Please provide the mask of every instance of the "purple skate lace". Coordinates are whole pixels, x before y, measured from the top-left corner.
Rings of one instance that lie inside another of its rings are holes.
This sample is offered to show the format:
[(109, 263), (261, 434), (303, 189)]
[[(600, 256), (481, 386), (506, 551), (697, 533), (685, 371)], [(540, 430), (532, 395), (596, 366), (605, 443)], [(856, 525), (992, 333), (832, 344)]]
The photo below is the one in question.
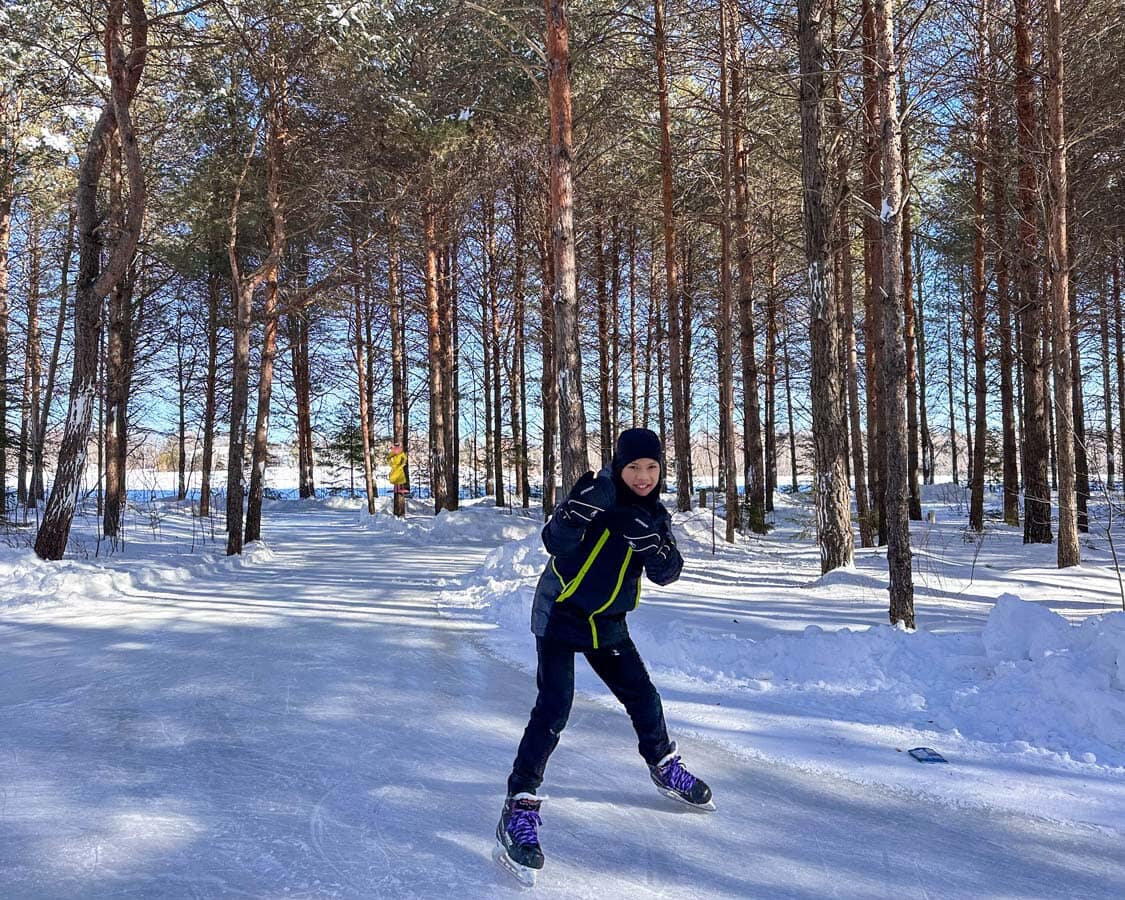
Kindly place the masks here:
[(512, 806), (506, 829), (517, 844), (538, 846), (537, 828), (542, 824), (538, 811), (539, 803), (531, 801), (521, 800), (515, 802)]
[(680, 762), (681, 757), (676, 755), (669, 762), (662, 766), (658, 767), (661, 779), (665, 785), (683, 793), (689, 793), (695, 785), (697, 780)]

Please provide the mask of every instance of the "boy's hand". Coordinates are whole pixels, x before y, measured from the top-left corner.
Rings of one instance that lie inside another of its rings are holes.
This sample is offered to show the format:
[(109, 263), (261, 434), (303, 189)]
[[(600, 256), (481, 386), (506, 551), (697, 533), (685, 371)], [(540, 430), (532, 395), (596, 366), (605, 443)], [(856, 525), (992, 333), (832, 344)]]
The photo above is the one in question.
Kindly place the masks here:
[(562, 513), (568, 523), (578, 527), (584, 527), (594, 518), (612, 506), (616, 500), (616, 492), (612, 480), (595, 476), (592, 471), (588, 471), (578, 479), (565, 502)]
[(623, 538), (635, 554), (644, 557), (659, 552), (664, 541), (660, 528), (650, 513), (641, 507), (631, 506), (612, 508), (602, 520), (610, 531), (619, 535)]

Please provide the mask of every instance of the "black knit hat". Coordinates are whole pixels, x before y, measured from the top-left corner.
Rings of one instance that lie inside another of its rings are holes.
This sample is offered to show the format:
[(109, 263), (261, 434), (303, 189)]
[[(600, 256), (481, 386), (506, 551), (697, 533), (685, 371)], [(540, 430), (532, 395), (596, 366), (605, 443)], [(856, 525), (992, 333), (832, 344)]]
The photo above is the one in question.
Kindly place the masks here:
[(618, 438), (615, 452), (612, 462), (612, 468), (615, 473), (619, 473), (626, 466), (637, 459), (650, 458), (662, 463), (662, 446), (659, 436), (651, 430), (643, 428), (634, 428), (623, 431)]

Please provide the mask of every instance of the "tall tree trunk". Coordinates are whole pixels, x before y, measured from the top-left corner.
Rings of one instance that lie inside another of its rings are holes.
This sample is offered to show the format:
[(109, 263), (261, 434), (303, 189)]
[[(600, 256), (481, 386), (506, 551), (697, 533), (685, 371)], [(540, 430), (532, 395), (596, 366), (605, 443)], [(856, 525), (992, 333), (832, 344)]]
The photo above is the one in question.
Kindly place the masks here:
[(925, 327), (922, 254), (920, 242), (916, 241), (913, 255), (917, 265), (916, 292), (916, 300), (914, 317), (915, 325), (917, 371), (921, 458), (924, 483), (935, 484), (935, 450), (928, 418), (926, 360), (926, 349), (927, 345)]
[(817, 527), (822, 573), (853, 563), (853, 540), (850, 517), (845, 396), (846, 381), (840, 369), (840, 317), (832, 276), (832, 229), (836, 214), (836, 197), (831, 183), (829, 141), (824, 122), (829, 98), (827, 75), (828, 59), (824, 44), (826, 25), (824, 0), (798, 0), (798, 33), (800, 64), (800, 101), (804, 237), (809, 296), (814, 462)]
[(1120, 444), (1122, 452), (1122, 474), (1125, 479), (1125, 329), (1123, 319), (1121, 264), (1122, 246), (1119, 238), (1115, 237), (1111, 251), (1112, 289), (1112, 299), (1115, 323), (1115, 348), (1117, 383), (1118, 428), (1122, 429)]
[(573, 155), (567, 0), (546, 0), (547, 23), (548, 97), (550, 113), (550, 179), (551, 225), (555, 282), (553, 298), (556, 333), (561, 452), (563, 491), (568, 492), (575, 482), (588, 468), (587, 433), (581, 374), (581, 353), (578, 338), (578, 306), (573, 209), (572, 160)]
[(735, 11), (730, 8), (730, 0), (722, 0), (720, 8), (720, 173), (722, 197), (720, 224), (719, 313), (717, 327), (719, 386), (719, 417), (720, 455), (726, 507), (725, 540), (733, 544), (739, 525), (739, 511), (734, 420), (733, 321), (733, 302), (731, 230), (734, 215), (733, 202), (731, 101), (730, 61), (738, 53), (734, 30)]
[[(400, 447), (406, 453), (408, 445), (406, 418), (405, 346), (403, 329), (405, 321), (405, 315), (399, 289), (398, 212), (392, 209), (387, 216), (388, 271), (387, 296), (389, 311), (389, 326), (391, 335), (392, 381), (392, 444)], [(393, 497), (393, 510), (396, 517), (404, 517), (406, 510), (406, 496), (404, 491), (395, 490)], [(409, 486), (409, 478), (402, 487)]]
[(863, 97), (863, 132), (865, 139), (865, 150), (863, 162), (863, 196), (869, 211), (863, 218), (865, 291), (864, 324), (865, 375), (867, 416), (868, 482), (880, 546), (886, 542), (884, 470), (886, 453), (881, 442), (880, 376), (883, 342), (882, 323), (880, 315), (884, 266), (882, 256), (882, 238), (879, 221), (873, 211), (880, 209), (881, 156), (880, 143), (880, 108), (876, 76), (876, 14), (871, 0), (862, 0), (861, 7), (863, 51), (862, 79)]
[(492, 375), (493, 440), (495, 473), (495, 501), (498, 508), (506, 503), (505, 490), (505, 473), (503, 447), (503, 414), (501, 368), (502, 344), (500, 330), (499, 301), (499, 268), (497, 260), (495, 224), (495, 199), (490, 195), (488, 209), (488, 240), (487, 247), (488, 265), (487, 294), (489, 319), (487, 326), (491, 334), (493, 350), (491, 363)]
[(677, 266), (676, 229), (673, 201), (673, 173), (670, 111), (664, 0), (654, 0), (654, 39), (660, 125), (660, 155), (662, 179), (662, 204), (664, 239), (667, 334), (672, 390), (673, 450), (676, 462), (677, 510), (686, 512), (691, 506), (690, 441), (688, 411), (684, 403), (684, 375), (682, 367), (681, 316)]
[(967, 299), (964, 278), (964, 273), (962, 268), (959, 290), (960, 312), (962, 397), (962, 408), (965, 430), (967, 481), (971, 486), (973, 479), (975, 456), (974, 445), (973, 418), (970, 405), (971, 394), (969, 355), (970, 310), (971, 300)]
[[(1010, 256), (1008, 243), (1007, 200), (1007, 157), (1000, 117), (1000, 104), (996, 92), (998, 57), (993, 51), (991, 73), (988, 79), (987, 98), (991, 144), (991, 192), (995, 250), (994, 267), (999, 324), (998, 335), (999, 342), (1000, 388), (1002, 432), (1003, 518), (1006, 525), (1016, 526), (1020, 524), (1018, 453), (1015, 419), (1019, 405), (1014, 394), (1013, 372), (1015, 361), (1012, 346), (1012, 316), (1009, 277)], [(997, 17), (992, 16), (987, 23), (989, 39), (995, 40)]]
[(37, 502), (45, 497), (45, 445), (61, 350), (62, 340), (66, 325), (69, 294), (69, 275), (71, 258), (73, 254), (76, 223), (76, 207), (72, 203), (69, 207), (66, 238), (61, 263), (59, 293), (59, 308), (52, 346), (52, 350), (47, 369), (47, 376), (34, 451), (33, 473), (34, 495)]
[(596, 203), (592, 230), (598, 346), (599, 447), (602, 467), (608, 466), (612, 457), (614, 439), (611, 409), (610, 336), (610, 324), (605, 245), (601, 209)]
[(1058, 568), (1076, 565), (1080, 562), (1076, 500), (1076, 466), (1074, 445), (1076, 428), (1073, 403), (1070, 294), (1069, 289), (1068, 194), (1064, 105), (1064, 63), (1061, 42), (1061, 23), (1060, 0), (1047, 0), (1047, 91), (1049, 147), (1049, 260), (1051, 279), (1054, 340), (1054, 401), (1057, 438), (1059, 531), (1057, 549)]
[[(798, 492), (798, 460), (797, 455), (792, 380), (792, 372), (790, 352), (790, 324), (788, 314), (783, 316), (783, 337), (782, 344), (785, 373), (785, 387), (787, 418), (787, 439), (790, 461), (790, 488), (793, 493)], [(842, 451), (847, 454), (846, 443)]]
[[(902, 241), (901, 248), (903, 279), (902, 296), (904, 315), (904, 331), (906, 374), (906, 405), (907, 411), (909, 518), (918, 521), (922, 520), (921, 497), (919, 481), (919, 426), (917, 384), (917, 371), (915, 355), (915, 324), (913, 296), (912, 218), (908, 187), (910, 183), (909, 171), (910, 163), (909, 146), (907, 129), (903, 126), (901, 130), (901, 154), (903, 169), (902, 182), (904, 186), (903, 206), (901, 215), (902, 229)], [(900, 71), (900, 82), (902, 86), (901, 108), (904, 112), (908, 107), (905, 74)]]
[(243, 546), (244, 529), (244, 464), (249, 394), (250, 341), (252, 301), (255, 290), (268, 279), (274, 277), (285, 246), (285, 218), (280, 195), (280, 188), (287, 135), (287, 105), (284, 74), (277, 58), (272, 56), (269, 64), (271, 71), (267, 97), (266, 182), (267, 205), (270, 215), (268, 254), (259, 266), (245, 277), (241, 273), (238, 255), (238, 223), (245, 169), (236, 189), (231, 208), (228, 253), (232, 276), (233, 298), (232, 320), (233, 344), (230, 428), (227, 471), (227, 555), (241, 554)]
[(614, 216), (611, 220), (611, 236), (609, 258), (610, 266), (609, 275), (610, 285), (609, 289), (610, 341), (610, 396), (611, 436), (616, 436), (620, 431), (620, 368), (621, 346), (620, 323), (620, 276), (621, 237), (618, 217)]
[(453, 509), (446, 495), (448, 484), (448, 469), (445, 414), (447, 409), (443, 339), (443, 313), (438, 287), (437, 211), (431, 190), (423, 202), (422, 219), (424, 246), (424, 275), (428, 330), (430, 409), (430, 482), (435, 514), (444, 509)]
[(1018, 171), (1017, 207), (1019, 212), (1018, 239), (1018, 272), (1021, 300), (1019, 309), (1024, 401), (1023, 429), (1024, 543), (1048, 543), (1052, 542), (1050, 486), (1048, 482), (1049, 438), (1047, 401), (1043, 370), (1043, 301), (1040, 291), (1038, 265), (1038, 216), (1039, 198), (1035, 162), (1037, 152), (1030, 22), (1030, 0), (1015, 0), (1015, 83)]
[(1084, 393), (1081, 362), (1078, 337), (1078, 318), (1076, 305), (1072, 304), (1070, 312), (1071, 317), (1070, 352), (1072, 371), (1072, 404), (1074, 437), (1073, 448), (1075, 464), (1077, 527), (1079, 533), (1089, 533), (1088, 501), (1090, 496), (1089, 459), (1087, 451), (1084, 405)]
[(447, 237), (444, 246), (447, 255), (446, 272), (446, 288), (443, 293), (441, 329), (442, 333), (444, 401), (446, 406), (443, 418), (445, 426), (446, 500), (449, 510), (459, 509), (460, 468), (459, 463), (460, 438), (459, 427), (459, 289), (457, 241), (448, 239), (449, 229), (447, 220), (441, 232)]
[(1099, 331), (1101, 342), (1101, 368), (1103, 395), (1103, 403), (1105, 411), (1105, 441), (1106, 487), (1111, 493), (1115, 487), (1115, 452), (1112, 395), (1112, 384), (1110, 372), (1108, 301), (1103, 285), (1098, 304), (1099, 316)]
[[(854, 290), (849, 173), (849, 151), (843, 150), (836, 155), (838, 204), (836, 246), (837, 266), (840, 276), (838, 285), (844, 359), (843, 373), (847, 383), (847, 406), (853, 483), (861, 547), (870, 547), (875, 545), (868, 496), (858, 386), (858, 357), (855, 327)], [(844, 135), (843, 83), (839, 53), (834, 59), (832, 118), (837, 135)], [(837, 24), (838, 4), (833, 3), (833, 44), (837, 45)]]
[[(276, 264), (267, 277), (265, 284), (265, 296), (261, 311), (263, 322), (262, 348), (259, 363), (258, 393), (253, 444), (251, 454), (251, 475), (246, 507), (245, 543), (261, 540), (262, 507), (266, 469), (268, 464), (268, 442), (270, 406), (271, 402), (278, 327), (277, 299), (278, 293), (278, 268)], [(366, 468), (370, 473), (370, 454), (365, 452)]]
[(876, 0), (876, 53), (883, 170), (883, 193), (881, 211), (883, 242), (883, 305), (881, 321), (884, 341), (879, 391), (882, 410), (880, 448), (886, 459), (885, 508), (888, 554), (890, 606), (889, 617), (892, 624), (902, 623), (909, 628), (914, 628), (913, 594), (909, 524), (909, 479), (907, 470), (908, 448), (906, 429), (906, 353), (904, 340), (902, 278), (902, 233), (901, 210), (903, 203), (901, 151), (896, 93), (897, 61), (894, 42), (894, 15), (891, 0)]
[(516, 484), (524, 508), (530, 508), (530, 485), (528, 469), (527, 408), (526, 383), (527, 379), (525, 350), (526, 342), (526, 287), (524, 241), (524, 210), (520, 178), (518, 174), (513, 179), (513, 194), (511, 203), (513, 254), (513, 322), (514, 344), (513, 376), (510, 380), (511, 400), (512, 439)]
[(972, 317), (975, 372), (975, 453), (971, 483), (969, 526), (975, 531), (982, 532), (984, 527), (984, 497), (986, 434), (986, 349), (985, 326), (986, 311), (985, 230), (985, 168), (988, 150), (987, 135), (988, 112), (987, 107), (988, 43), (989, 0), (981, 0), (977, 54), (977, 73), (975, 124), (975, 145), (973, 149), (974, 181), (973, 257), (972, 268)]
[[(749, 529), (758, 534), (767, 533), (761, 413), (759, 395), (759, 376), (755, 343), (754, 271), (750, 240), (748, 173), (742, 139), (744, 107), (742, 92), (742, 63), (740, 53), (736, 50), (732, 55), (731, 80), (734, 117), (731, 135), (734, 170), (736, 249), (738, 272), (739, 341), (742, 365), (744, 433), (743, 437), (744, 459), (744, 476)], [(734, 27), (734, 42), (737, 49), (739, 28)]]
[(484, 420), (484, 490), (486, 495), (492, 495), (496, 491), (494, 452), (494, 437), (492, 396), (493, 356), (500, 351), (494, 344), (492, 330), (490, 324), (490, 309), (488, 284), (490, 263), (494, 262), (494, 254), (490, 255), (487, 250), (491, 240), (487, 212), (482, 198), (482, 246), (485, 250), (483, 257), (483, 276), (480, 295), (480, 329), (482, 349), (482, 385)]
[[(77, 504), (86, 458), (87, 446), (95, 401), (101, 326), (101, 302), (127, 271), (139, 239), (145, 204), (145, 183), (130, 107), (143, 73), (147, 51), (147, 15), (142, 0), (126, 0), (125, 5), (110, 4), (105, 33), (106, 59), (111, 95), (96, 124), (79, 168), (76, 202), (80, 251), (79, 274), (75, 297), (75, 339), (69, 407), (53, 486), (35, 542), (35, 552), (46, 561), (63, 558)], [(120, 142), (127, 172), (128, 196), (123, 224), (102, 267), (102, 247), (99, 235), (98, 188), (110, 141), (115, 131)], [(123, 14), (128, 12), (130, 49), (122, 47)]]
[(554, 306), (551, 286), (554, 282), (553, 259), (551, 248), (552, 237), (549, 219), (545, 224), (538, 242), (539, 254), (541, 294), (540, 300), (541, 322), (540, 340), (542, 364), (541, 387), (541, 399), (543, 414), (543, 509), (545, 516), (550, 516), (555, 507), (556, 479), (559, 465), (556, 453), (559, 416), (559, 394), (556, 383), (558, 370), (555, 347), (556, 326), (554, 320)]
[[(8, 379), (10, 324), (10, 308), (9, 297), (10, 287), (9, 256), (14, 190), (13, 186), (14, 174), (10, 169), (14, 163), (13, 154), (4, 153), (5, 170), (0, 171), (0, 520), (7, 519), (8, 434), (7, 430), (8, 400)], [(5, 93), (0, 95), (0, 122), (8, 131), (10, 119), (13, 123), (18, 114), (9, 111), (8, 104), (14, 101)], [(16, 139), (12, 133), (10, 140), (14, 144)], [(4, 134), (6, 144), (9, 136)]]
[[(42, 377), (42, 363), (39, 309), (41, 282), (40, 226), (37, 214), (32, 210), (29, 215), (28, 230), (27, 329), (25, 348), (25, 381), (23, 426), (21, 430), (21, 443), (27, 446), (21, 449), (21, 466), (31, 478), (23, 501), (32, 506), (42, 496), (41, 469), (38, 464), (39, 453), (36, 448), (41, 447), (42, 439), (39, 433)], [(21, 475), (18, 486), (23, 489), (25, 476)]]
[(187, 475), (189, 468), (187, 457), (187, 427), (188, 391), (191, 386), (195, 358), (193, 354), (190, 368), (186, 357), (187, 353), (188, 337), (184, 332), (184, 302), (177, 303), (176, 314), (176, 367), (177, 389), (177, 500), (182, 501), (187, 498)]
[(210, 516), (211, 484), (215, 426), (217, 415), (218, 337), (221, 282), (219, 273), (212, 267), (207, 275), (207, 359), (204, 390), (203, 445), (202, 451), (199, 514), (202, 519)]
[(765, 483), (765, 508), (767, 513), (774, 511), (773, 499), (778, 487), (777, 454), (777, 409), (776, 394), (777, 380), (778, 312), (777, 281), (777, 259), (773, 212), (771, 204), (767, 217), (766, 334), (764, 352), (765, 396), (765, 445), (764, 449)]
[(952, 477), (953, 484), (960, 485), (959, 474), (959, 459), (955, 410), (955, 394), (953, 376), (953, 346), (951, 334), (952, 314), (946, 317), (946, 349), (948, 400), (948, 409), (951, 457)]
[[(103, 533), (115, 545), (122, 526), (126, 500), (127, 424), (128, 395), (133, 353), (132, 306), (136, 274), (131, 265), (108, 296), (107, 311), (105, 373), (105, 413), (104, 456), (106, 469), (105, 486), (106, 500), (103, 519)], [(110, 218), (114, 229), (120, 228), (124, 218), (124, 202), (121, 151), (114, 139), (110, 151)]]

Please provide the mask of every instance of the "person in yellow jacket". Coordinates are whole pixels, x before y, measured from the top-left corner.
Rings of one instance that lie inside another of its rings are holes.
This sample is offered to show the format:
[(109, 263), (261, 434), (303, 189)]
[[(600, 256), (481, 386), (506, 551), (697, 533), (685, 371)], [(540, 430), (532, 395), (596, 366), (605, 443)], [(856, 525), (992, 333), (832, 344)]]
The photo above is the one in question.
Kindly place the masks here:
[(408, 493), (407, 480), (405, 468), (407, 460), (406, 454), (399, 445), (393, 445), (388, 460), (390, 470), (388, 478), (393, 487), (395, 493)]

